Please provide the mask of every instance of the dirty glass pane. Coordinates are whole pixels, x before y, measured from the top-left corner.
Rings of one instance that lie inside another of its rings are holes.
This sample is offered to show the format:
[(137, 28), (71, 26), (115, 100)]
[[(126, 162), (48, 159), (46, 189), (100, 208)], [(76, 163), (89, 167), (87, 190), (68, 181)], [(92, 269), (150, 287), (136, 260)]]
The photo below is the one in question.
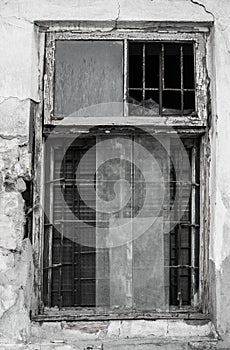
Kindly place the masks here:
[(122, 103), (123, 99), (123, 83), (122, 72), (123, 43), (116, 41), (56, 41), (55, 67), (54, 108), (55, 117), (60, 117), (99, 116), (121, 116), (123, 109)]

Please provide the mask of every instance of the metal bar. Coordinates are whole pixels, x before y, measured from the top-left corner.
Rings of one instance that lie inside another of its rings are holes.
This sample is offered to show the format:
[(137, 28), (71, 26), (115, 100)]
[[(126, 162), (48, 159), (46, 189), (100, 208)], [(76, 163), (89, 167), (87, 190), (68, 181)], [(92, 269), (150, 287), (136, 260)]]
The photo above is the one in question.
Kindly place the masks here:
[(187, 264), (183, 265), (172, 265), (166, 266), (164, 267), (173, 268), (186, 268), (195, 269), (199, 269), (199, 267), (195, 266), (185, 265)]
[[(82, 185), (98, 183), (105, 182), (114, 182), (114, 180), (99, 180), (93, 181), (95, 180), (81, 179), (66, 179), (65, 181), (67, 187), (68, 185), (68, 182), (74, 182), (79, 181), (83, 182), (84, 181), (86, 183), (82, 183)], [(200, 186), (200, 184), (195, 182), (190, 181), (176, 180), (170, 180), (166, 181), (161, 180), (163, 181), (147, 181), (147, 183), (169, 183), (173, 182), (183, 184), (188, 184), (198, 186)], [(134, 182), (138, 183), (142, 182), (146, 183), (146, 181), (142, 180), (137, 180)], [(72, 184), (71, 184), (68, 186), (72, 186)], [(56, 186), (58, 186), (57, 184)]]
[[(164, 88), (164, 91), (172, 91), (181, 92), (181, 88)], [(158, 88), (145, 88), (145, 91), (158, 91)], [(129, 88), (128, 90), (142, 91), (142, 88)], [(183, 91), (193, 92), (196, 90), (194, 89), (185, 89), (184, 87)]]
[[(58, 225), (62, 223), (62, 222), (65, 223), (81, 223), (81, 221), (75, 220), (60, 220), (62, 219), (55, 221), (55, 225)], [(183, 226), (193, 227), (197, 227), (197, 228), (201, 226), (198, 224), (192, 224), (189, 222), (180, 222), (180, 225)], [(95, 222), (97, 221), (95, 220), (86, 220), (85, 218), (84, 222), (96, 223)], [(177, 223), (179, 222), (175, 220), (174, 222), (173, 220), (169, 221), (165, 220), (165, 223), (169, 222), (173, 223)], [(100, 220), (100, 222), (108, 222), (108, 220)], [(83, 253), (82, 251), (81, 253)]]
[[(81, 251), (80, 244), (77, 244), (77, 249), (75, 252), (76, 255), (77, 253), (77, 275), (79, 279), (78, 281), (77, 296), (77, 303), (80, 307), (81, 303), (81, 282), (80, 278), (81, 274), (81, 254), (80, 256)], [(79, 220), (81, 219), (80, 206), (80, 195), (78, 191), (77, 196), (77, 213)], [(81, 242), (81, 240), (79, 236), (81, 233), (78, 229), (77, 235), (78, 233), (78, 242)], [(79, 165), (80, 160), (80, 156), (78, 152), (77, 157), (77, 161)], [(92, 222), (94, 222), (93, 220)]]
[(165, 86), (165, 61), (164, 63), (165, 55), (164, 48), (164, 44), (162, 44), (162, 89), (164, 92)]
[[(82, 181), (86, 182), (81, 185), (83, 185), (95, 183), (100, 183), (107, 182), (105, 183), (112, 182), (114, 183), (114, 180), (99, 180), (93, 181), (95, 180), (81, 179), (67, 179), (65, 180), (66, 186), (68, 186), (68, 182), (74, 182), (79, 181), (84, 182)], [(171, 180), (165, 181), (166, 180), (162, 181), (148, 181), (147, 183), (172, 183), (170, 182), (181, 184), (189, 184), (197, 186), (200, 186), (200, 184), (195, 182), (190, 181), (186, 181), (180, 180), (181, 181), (173, 180), (169, 181)], [(143, 182), (145, 183), (147, 182), (143, 180), (137, 180), (134, 182), (139, 183)], [(72, 186), (72, 184), (69, 185)]]
[[(72, 237), (72, 303), (74, 306), (75, 300), (75, 283), (74, 279), (75, 275), (75, 265), (74, 267), (75, 261), (75, 244), (74, 237)], [(73, 182), (73, 186), (72, 190), (73, 194), (72, 201), (72, 208), (74, 215), (75, 213), (75, 192), (76, 188), (75, 184), (77, 184)], [(74, 178), (75, 172), (75, 162), (74, 151), (72, 154), (72, 175)], [(73, 230), (73, 236), (74, 234), (74, 228)]]
[(124, 62), (124, 70), (123, 74), (124, 78), (124, 90), (123, 100), (124, 106), (123, 104), (124, 111), (123, 109), (124, 117), (127, 117), (129, 113), (128, 99), (129, 95), (128, 81), (129, 77), (128, 64), (128, 41), (126, 38), (124, 41), (124, 58), (123, 56)]
[[(60, 264), (64, 263), (63, 262), (63, 253), (64, 235), (64, 209), (62, 205), (62, 220), (63, 220), (61, 224), (61, 232), (60, 251)], [(62, 266), (60, 266), (59, 271), (59, 291), (58, 295), (59, 301), (59, 309), (61, 309), (63, 304), (61, 287), (62, 285)], [(63, 159), (63, 172), (65, 175), (66, 169), (66, 159), (64, 149), (63, 151), (64, 156)], [(62, 183), (63, 197), (65, 193), (65, 182)]]
[[(158, 88), (145, 88), (145, 91), (158, 91)], [(128, 88), (128, 90), (142, 91), (144, 89), (140, 88)]]
[(45, 184), (49, 184), (62, 181), (66, 179), (63, 177), (61, 178), (55, 179), (48, 181), (45, 182)]
[(142, 54), (143, 55), (142, 58), (143, 58), (142, 61), (142, 104), (144, 107), (145, 95), (145, 62), (146, 64), (145, 59), (146, 49), (146, 45), (147, 44), (143, 43)]
[(159, 56), (159, 115), (162, 116), (162, 108), (163, 110), (162, 102), (163, 84), (163, 57), (164, 49), (164, 45), (162, 42), (161, 47), (161, 48)]
[(60, 264), (53, 264), (49, 266), (44, 267), (44, 269), (48, 269), (57, 268), (63, 265), (59, 263)]
[[(52, 266), (52, 255), (53, 235), (53, 227), (51, 224), (48, 228), (49, 235), (48, 240), (48, 264)], [(53, 221), (53, 212), (54, 208), (53, 203), (53, 199), (54, 195), (53, 191), (53, 186), (52, 181), (50, 185), (49, 196), (49, 216), (50, 216), (49, 220)], [(51, 268), (48, 272), (48, 298), (47, 303), (48, 301), (48, 306), (50, 307), (52, 303), (52, 270)], [(54, 175), (54, 150), (55, 149), (51, 148), (50, 153), (50, 171), (49, 176), (50, 174), (50, 180), (52, 180)]]
[[(181, 189), (180, 185), (179, 188), (177, 185), (176, 191), (178, 191), (178, 196), (176, 202), (175, 200), (176, 210), (176, 222), (177, 220), (178, 224), (176, 227), (176, 257), (177, 265), (181, 265), (181, 253), (180, 249), (181, 245), (181, 227), (180, 223), (181, 213), (180, 206), (181, 200), (180, 202), (181, 196)], [(181, 284), (180, 273), (178, 269), (177, 276), (177, 299), (179, 302), (179, 308), (181, 308), (182, 304), (182, 297), (183, 299), (181, 288)], [(176, 169), (178, 169), (178, 176), (180, 180), (182, 177), (182, 169), (181, 165), (183, 164), (182, 161), (182, 157), (181, 152), (177, 152), (176, 159), (177, 164), (176, 165)]]
[[(195, 249), (196, 243), (195, 245), (196, 235), (196, 228), (195, 224), (196, 220), (196, 203), (195, 199), (196, 195), (196, 188), (192, 186), (191, 193), (191, 224), (192, 222), (191, 231), (191, 264), (194, 268), (195, 264)], [(192, 180), (196, 181), (196, 158), (197, 150), (195, 145), (192, 149), (191, 160), (192, 176)], [(195, 297), (195, 270), (193, 269), (191, 273), (191, 302), (194, 307), (195, 302), (196, 304)]]
[(130, 245), (131, 253), (130, 251), (131, 256), (132, 272), (131, 270), (132, 277), (131, 281), (132, 281), (131, 289), (132, 293), (132, 297), (131, 295), (132, 301), (131, 303), (132, 307), (132, 311), (134, 308), (134, 281), (133, 283), (134, 275), (134, 263), (133, 265), (134, 259), (134, 254), (133, 243), (134, 245), (133, 236), (133, 231), (134, 229), (133, 220), (135, 213), (134, 209), (136, 208), (135, 188), (135, 166), (134, 162), (135, 146), (135, 140), (136, 138), (133, 134), (132, 138), (132, 142), (131, 159), (131, 176), (132, 190), (131, 197), (132, 195), (131, 206), (131, 240)]
[(183, 75), (184, 77), (183, 70), (183, 45), (181, 45), (180, 48), (180, 60), (181, 76), (181, 113), (182, 117), (184, 113), (184, 88)]

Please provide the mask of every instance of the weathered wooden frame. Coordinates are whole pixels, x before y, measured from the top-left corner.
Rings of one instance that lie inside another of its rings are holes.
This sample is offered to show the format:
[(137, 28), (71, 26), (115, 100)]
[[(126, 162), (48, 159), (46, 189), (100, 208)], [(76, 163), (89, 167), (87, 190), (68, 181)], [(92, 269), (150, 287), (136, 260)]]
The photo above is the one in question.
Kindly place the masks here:
[[(88, 124), (95, 125), (109, 125), (134, 124), (162, 125), (175, 126), (206, 126), (207, 116), (207, 96), (206, 92), (208, 83), (205, 64), (199, 64), (204, 62), (206, 50), (205, 45), (205, 39), (206, 33), (162, 33), (141, 31), (119, 30), (114, 32), (104, 33), (97, 32), (89, 33), (58, 32), (52, 33), (47, 33), (46, 62), (44, 81), (44, 123), (49, 124), (58, 125), (60, 121), (58, 121), (59, 117), (54, 116), (54, 84), (55, 54), (56, 40), (118, 40), (124, 42), (124, 79), (123, 83), (124, 87), (123, 97), (124, 107), (124, 117), (117, 117), (111, 121), (110, 117), (99, 118), (95, 117), (81, 117), (77, 118), (76, 125)], [(197, 114), (190, 116), (163, 116), (156, 117), (132, 116), (128, 116), (127, 107), (127, 63), (128, 57), (127, 53), (128, 49), (127, 40), (151, 41), (162, 42), (166, 41), (173, 42), (193, 42), (195, 45), (195, 78), (196, 84), (195, 105)], [(62, 124), (65, 124), (65, 120), (62, 120)]]
[[(124, 126), (141, 125), (148, 126), (158, 132), (168, 126), (172, 126), (181, 133), (199, 135), (203, 135), (207, 129), (208, 111), (208, 92), (209, 81), (206, 68), (206, 40), (208, 28), (203, 25), (197, 29), (175, 30), (161, 28), (161, 32), (156, 29), (146, 31), (146, 28), (141, 30), (136, 23), (133, 29), (105, 31), (85, 31), (79, 28), (71, 31), (69, 27), (56, 32), (56, 27), (47, 28), (41, 27), (39, 46), (39, 62), (40, 77), (39, 86), (41, 101), (36, 111), (34, 120), (35, 130), (35, 146), (34, 155), (35, 159), (34, 202), (35, 208), (33, 218), (33, 240), (35, 263), (34, 298), (32, 316), (38, 320), (49, 320), (66, 319), (70, 320), (101, 319), (129, 319), (135, 317), (150, 319), (164, 318), (197, 319), (209, 318), (207, 286), (204, 286), (204, 280), (208, 273), (207, 257), (208, 253), (208, 233), (209, 227), (208, 214), (209, 210), (207, 200), (208, 194), (207, 185), (208, 161), (207, 132), (202, 141), (200, 155), (203, 168), (201, 166), (201, 184), (200, 197), (201, 201), (200, 256), (200, 282), (199, 299), (201, 303), (201, 311), (205, 312), (204, 316), (195, 310), (176, 310), (171, 313), (157, 313), (145, 315), (121, 316), (112, 315), (106, 316), (93, 316), (76, 315), (76, 311), (69, 314), (49, 315), (42, 315), (44, 309), (42, 301), (43, 229), (43, 213), (42, 208), (44, 193), (43, 155), (44, 151), (43, 140), (43, 131), (50, 133), (50, 126), (54, 127), (61, 122), (54, 119), (52, 114), (53, 106), (53, 95), (55, 52), (55, 40), (124, 40), (125, 53), (127, 49), (127, 40), (155, 41), (172, 41), (195, 42), (196, 99), (197, 116), (180, 116), (158, 117), (123, 117), (112, 120), (108, 117), (100, 118), (79, 118), (76, 123), (71, 129), (73, 133), (80, 133), (84, 126), (95, 125), (115, 125)], [(44, 129), (42, 121), (42, 115), (44, 119)], [(126, 59), (123, 64), (128, 64)], [(68, 126), (64, 124), (67, 130)]]

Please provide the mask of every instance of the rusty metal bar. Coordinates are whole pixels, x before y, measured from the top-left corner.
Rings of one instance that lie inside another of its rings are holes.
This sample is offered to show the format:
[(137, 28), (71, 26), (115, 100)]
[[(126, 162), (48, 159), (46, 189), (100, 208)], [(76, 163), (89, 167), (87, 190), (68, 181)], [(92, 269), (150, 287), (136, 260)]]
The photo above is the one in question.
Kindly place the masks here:
[[(178, 222), (176, 233), (177, 237), (176, 236), (176, 241), (177, 261), (177, 265), (181, 265), (182, 264), (181, 259), (181, 226), (180, 222), (181, 216), (181, 209), (180, 205), (181, 201), (181, 186), (177, 186), (175, 191), (178, 191), (178, 196), (176, 206), (176, 219)], [(183, 303), (183, 292), (181, 288), (181, 277), (179, 269), (177, 272), (177, 295), (179, 302), (179, 308), (181, 308)], [(182, 179), (182, 163), (183, 165), (182, 153), (177, 151), (177, 167), (179, 174), (179, 179)]]
[(180, 48), (180, 62), (181, 74), (181, 78), (180, 76), (181, 80), (181, 114), (183, 117), (184, 111), (184, 84), (183, 79), (184, 75), (183, 70), (183, 45), (181, 45)]
[[(77, 244), (77, 250), (75, 253), (77, 257), (77, 274), (78, 278), (77, 299), (77, 305), (81, 305), (81, 267), (81, 249), (80, 244)], [(77, 196), (77, 213), (79, 220), (81, 219), (80, 205), (80, 195), (78, 191)], [(78, 237), (78, 242), (82, 241), (81, 240), (79, 236), (82, 233), (78, 231), (80, 230), (77, 231)], [(77, 159), (78, 164), (80, 161), (80, 155), (78, 154)]]
[[(49, 220), (53, 222), (53, 213), (54, 207), (53, 203), (54, 193), (53, 184), (52, 182), (54, 174), (54, 150), (55, 149), (51, 148), (50, 153), (50, 172), (49, 172), (51, 183), (50, 182), (49, 197), (50, 195), (49, 202), (49, 216), (50, 216)], [(48, 241), (48, 265), (52, 265), (52, 256), (53, 236), (53, 225), (48, 226), (48, 236), (49, 234)], [(48, 282), (47, 280), (48, 286), (47, 285), (48, 292), (48, 305), (51, 306), (52, 302), (52, 270), (51, 268), (48, 272)]]
[[(59, 271), (59, 290), (58, 295), (59, 305), (59, 309), (63, 308), (62, 307), (63, 302), (62, 297), (62, 292), (61, 288), (62, 284), (62, 266), (60, 266)], [(63, 264), (63, 253), (64, 235), (64, 221), (62, 221), (61, 226), (61, 231), (60, 250), (60, 264)], [(64, 155), (63, 160), (63, 172), (65, 175), (66, 162), (66, 158)], [(65, 182), (62, 182), (62, 189), (65, 194)], [(64, 220), (64, 209), (62, 205), (62, 220)], [(65, 152), (63, 148), (63, 153), (65, 156)]]
[[(72, 303), (74, 306), (75, 300), (75, 283), (74, 279), (75, 275), (75, 241), (73, 236), (72, 239)], [(72, 199), (72, 209), (75, 216), (75, 196), (76, 196), (75, 192), (76, 186), (76, 182), (73, 182), (72, 187), (73, 194)], [(72, 175), (74, 178), (75, 174), (75, 158), (72, 152)], [(74, 237), (74, 230), (72, 226), (72, 233)]]
[[(196, 237), (196, 197), (196, 188), (192, 186), (191, 193), (191, 221), (192, 225), (191, 226), (191, 266), (195, 267), (195, 263), (196, 259), (195, 255)], [(195, 145), (192, 149), (191, 160), (192, 176), (192, 180), (196, 181), (196, 161), (197, 149)], [(195, 271), (194, 268), (191, 272), (191, 302), (193, 306), (195, 303), (195, 282), (196, 284), (195, 277)]]
[(142, 50), (142, 56), (143, 54), (142, 59), (142, 104), (144, 107), (145, 95), (145, 71), (146, 61), (145, 57), (146, 53), (146, 45), (145, 43), (141, 44), (143, 45)]
[(63, 181), (66, 179), (63, 177), (61, 178), (59, 178), (48, 181), (45, 182), (45, 184), (49, 184), (58, 182)]
[(124, 111), (123, 109), (124, 117), (127, 117), (129, 114), (129, 107), (128, 102), (129, 94), (128, 81), (129, 77), (128, 62), (128, 40), (126, 39), (124, 39), (124, 54), (123, 58), (124, 62), (123, 69), (124, 69), (123, 73), (124, 79), (124, 85), (123, 100), (124, 106), (123, 104)]
[(164, 53), (164, 45), (162, 42), (161, 47), (161, 48), (159, 56), (159, 115), (162, 116), (162, 112), (163, 108), (162, 103), (163, 105), (163, 96), (162, 98), (164, 83), (164, 79), (163, 75), (164, 69), (164, 57), (163, 59)]

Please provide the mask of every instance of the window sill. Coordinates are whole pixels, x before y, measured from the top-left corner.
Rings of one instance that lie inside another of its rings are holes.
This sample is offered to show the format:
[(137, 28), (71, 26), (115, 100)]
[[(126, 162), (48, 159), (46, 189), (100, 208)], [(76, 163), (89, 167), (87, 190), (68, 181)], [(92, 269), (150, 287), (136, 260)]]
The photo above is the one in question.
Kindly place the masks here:
[(54, 308), (45, 310), (44, 314), (41, 314), (32, 316), (32, 321), (39, 322), (50, 322), (65, 321), (69, 322), (80, 321), (98, 321), (121, 320), (158, 320), (162, 319), (169, 320), (194, 320), (208, 322), (211, 320), (211, 315), (198, 312), (194, 310), (183, 309), (179, 310), (175, 310), (168, 312), (133, 312), (127, 313), (110, 312), (101, 314), (96, 312), (92, 309), (83, 310), (83, 309), (78, 310), (68, 309), (59, 310)]

